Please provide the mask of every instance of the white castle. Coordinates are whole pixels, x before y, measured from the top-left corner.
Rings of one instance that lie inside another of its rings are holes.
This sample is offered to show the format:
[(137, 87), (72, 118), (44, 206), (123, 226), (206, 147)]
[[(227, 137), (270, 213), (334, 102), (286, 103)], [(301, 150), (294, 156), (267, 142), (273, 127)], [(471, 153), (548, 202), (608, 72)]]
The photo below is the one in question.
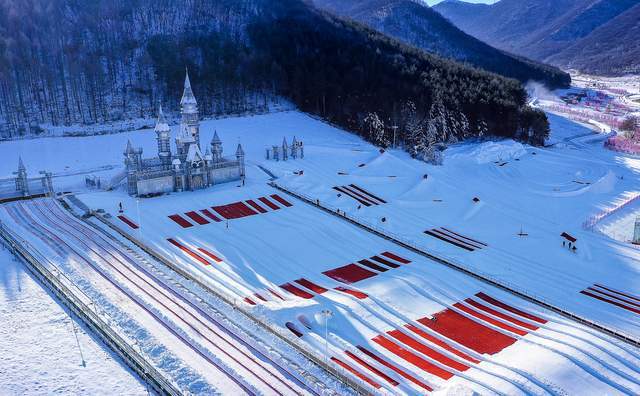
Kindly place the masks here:
[(242, 179), (245, 175), (244, 152), (239, 143), (234, 158), (223, 158), (222, 143), (216, 131), (205, 154), (201, 153), (198, 109), (187, 72), (185, 79), (183, 95), (181, 101), (181, 121), (178, 135), (175, 140), (176, 154), (172, 154), (170, 144), (170, 128), (165, 119), (160, 105), (158, 118), (155, 128), (158, 150), (158, 157), (142, 159), (142, 148), (133, 148), (129, 140), (124, 153), (128, 191), (130, 195), (139, 196), (151, 195), (176, 191), (195, 190), (226, 182)]

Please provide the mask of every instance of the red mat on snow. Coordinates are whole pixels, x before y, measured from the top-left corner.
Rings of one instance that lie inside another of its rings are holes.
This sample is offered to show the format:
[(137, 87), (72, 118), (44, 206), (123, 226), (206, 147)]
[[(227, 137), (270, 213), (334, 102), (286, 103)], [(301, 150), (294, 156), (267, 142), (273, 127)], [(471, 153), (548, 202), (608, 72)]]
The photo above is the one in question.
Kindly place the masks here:
[(187, 212), (184, 214), (192, 220), (201, 225), (209, 224), (209, 221), (207, 220), (199, 214), (194, 211), (189, 211), (191, 212)]
[(167, 238), (168, 243), (169, 242), (183, 251), (196, 260), (200, 262), (205, 265), (211, 265), (208, 261), (198, 254), (180, 243), (172, 238)]
[(184, 228), (188, 228), (193, 226), (194, 225), (179, 215), (178, 214), (174, 214), (167, 217), (169, 217), (169, 218)]
[(123, 215), (118, 215), (117, 217), (126, 224), (133, 229), (138, 229), (139, 227), (139, 226)]
[(598, 284), (595, 284), (579, 292), (582, 294), (598, 300), (626, 310), (640, 315), (640, 298), (625, 292), (622, 292), (612, 288)]
[(344, 266), (333, 269), (328, 271), (324, 271), (323, 274), (343, 283), (349, 284), (353, 283), (372, 277), (377, 274), (359, 266), (355, 264), (349, 264)]
[(205, 216), (212, 220), (216, 222), (221, 222), (222, 220), (210, 211), (207, 209), (203, 209), (201, 210), (200, 210)]
[(257, 214), (257, 212), (252, 209), (242, 202), (236, 202), (230, 204), (212, 207), (212, 209), (226, 219), (236, 219)]
[(280, 285), (281, 288), (299, 297), (307, 299), (313, 298), (313, 295), (289, 283), (285, 283), (285, 284)]

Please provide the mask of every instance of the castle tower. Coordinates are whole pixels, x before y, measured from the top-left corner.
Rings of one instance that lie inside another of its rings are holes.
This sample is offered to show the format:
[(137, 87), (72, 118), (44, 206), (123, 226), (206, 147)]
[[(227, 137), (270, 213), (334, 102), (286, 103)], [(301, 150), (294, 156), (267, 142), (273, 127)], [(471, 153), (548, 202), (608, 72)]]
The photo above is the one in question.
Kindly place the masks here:
[(199, 125), (199, 120), (197, 102), (193, 93), (188, 73), (187, 70), (185, 78), (183, 95), (180, 103), (181, 105), (181, 132), (190, 135), (198, 146), (200, 146)]
[(635, 221), (634, 232), (632, 243), (636, 244), (640, 244), (640, 217), (637, 217)]
[(134, 149), (129, 139), (126, 148), (124, 152), (125, 160), (124, 162), (125, 164), (127, 175), (127, 187), (129, 195), (137, 195), (137, 172), (141, 170), (141, 159), (142, 149), (137, 149), (139, 150)]
[(213, 160), (214, 163), (218, 163), (222, 161), (222, 156), (223, 152), (222, 143), (217, 133), (217, 131), (214, 131), (214, 135), (210, 144), (211, 146), (211, 152)]
[(286, 137), (283, 138), (282, 149), (282, 159), (285, 161), (287, 161), (288, 157), (288, 150), (289, 152), (288, 145), (286, 139)]
[(236, 158), (239, 164), (240, 170), (240, 177), (243, 178), (245, 177), (245, 164), (244, 160), (245, 154), (240, 143), (239, 143), (237, 147), (236, 154)]
[(157, 142), (158, 148), (158, 156), (162, 165), (163, 169), (167, 170), (171, 169), (171, 160), (170, 137), (170, 128), (168, 124), (165, 119), (161, 105), (160, 104), (158, 118), (155, 128)]
[(297, 158), (298, 150), (298, 142), (295, 136), (294, 136), (291, 147), (291, 156), (294, 160), (295, 159)]
[(26, 168), (23, 163), (23, 162), (20, 156), (19, 158), (18, 171), (12, 173), (16, 175), (15, 183), (16, 187), (16, 191), (21, 193), (24, 196), (28, 196), (29, 192), (27, 176)]

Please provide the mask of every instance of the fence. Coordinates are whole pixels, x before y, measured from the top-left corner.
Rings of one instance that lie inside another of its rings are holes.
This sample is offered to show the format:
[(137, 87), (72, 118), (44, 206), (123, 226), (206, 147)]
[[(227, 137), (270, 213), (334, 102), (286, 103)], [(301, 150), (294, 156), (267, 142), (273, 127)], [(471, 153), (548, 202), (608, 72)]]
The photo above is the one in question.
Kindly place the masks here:
[(63, 271), (32, 247), (29, 242), (21, 238), (8, 229), (0, 221), (0, 239), (16, 256), (22, 260), (30, 271), (47, 287), (78, 317), (114, 351), (134, 371), (157, 393), (161, 395), (182, 395), (179, 390), (150, 364), (131, 345), (131, 341), (128, 341), (109, 326), (110, 319), (106, 313), (100, 309), (98, 305), (65, 275)]
[(582, 324), (619, 339), (636, 347), (640, 347), (640, 339), (592, 320), (585, 318), (556, 306), (543, 297), (519, 290), (519, 286), (506, 281), (493, 278), (490, 274), (469, 268), (458, 262), (448, 257), (434, 255), (425, 251), (412, 241), (408, 241), (405, 237), (395, 234), (350, 215), (330, 205), (322, 204), (317, 200), (304, 194), (290, 190), (272, 181), (268, 184), (281, 191), (328, 212), (372, 233), (397, 244), (422, 256), (466, 274), (474, 278), (517, 296)]
[(627, 199), (620, 204), (612, 208), (603, 211), (588, 218), (582, 225), (583, 229), (587, 230), (591, 230), (601, 221), (607, 218), (636, 203), (640, 200), (640, 194), (637, 194), (632, 197)]

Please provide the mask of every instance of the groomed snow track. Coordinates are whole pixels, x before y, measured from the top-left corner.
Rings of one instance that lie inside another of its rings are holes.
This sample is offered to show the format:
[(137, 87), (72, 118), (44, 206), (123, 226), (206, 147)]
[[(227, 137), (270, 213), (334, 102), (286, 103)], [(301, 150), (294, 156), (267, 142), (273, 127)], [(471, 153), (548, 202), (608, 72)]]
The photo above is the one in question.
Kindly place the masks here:
[(276, 183), (274, 180), (268, 183), (273, 187), (308, 204), (316, 207), (324, 211), (340, 218), (360, 228), (394, 243), (422, 256), (468, 275), (483, 282), (508, 292), (516, 296), (589, 327), (605, 334), (616, 338), (636, 347), (640, 347), (640, 340), (632, 336), (563, 309), (553, 304), (536, 297), (529, 295), (501, 282), (494, 280), (489, 277), (466, 268), (459, 264), (437, 256), (407, 242), (384, 231), (375, 228), (363, 222), (356, 218), (349, 216), (344, 212), (338, 213), (332, 209), (321, 204), (312, 198), (308, 197), (301, 193), (289, 189)]
[(221, 323), (168, 284), (165, 280), (149, 271), (134, 260), (119, 246), (68, 213), (55, 200), (36, 200), (28, 203), (17, 203), (6, 208), (10, 214), (33, 229), (36, 235), (53, 248), (62, 249), (94, 271), (152, 317), (157, 323), (174, 335), (176, 339), (209, 363), (212, 369), (218, 372), (236, 386), (240, 394), (306, 394), (316, 392), (260, 351), (229, 330)]

